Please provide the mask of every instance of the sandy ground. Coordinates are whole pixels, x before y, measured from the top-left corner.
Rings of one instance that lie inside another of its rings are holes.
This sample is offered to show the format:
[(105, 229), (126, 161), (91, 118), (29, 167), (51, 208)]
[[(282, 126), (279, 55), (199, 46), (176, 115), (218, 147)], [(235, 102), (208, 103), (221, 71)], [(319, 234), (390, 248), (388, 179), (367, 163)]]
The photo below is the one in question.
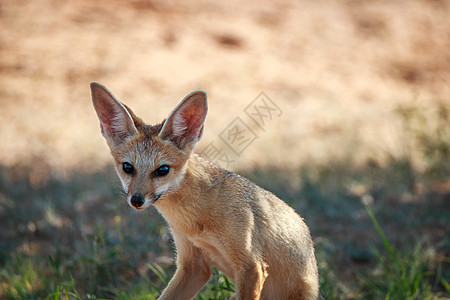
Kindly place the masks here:
[[(209, 110), (204, 138), (198, 149), (203, 150), (211, 143), (235, 160), (229, 168), (238, 169), (252, 164), (279, 163), (298, 165), (305, 161), (333, 159), (350, 154), (357, 160), (402, 151), (402, 129), (393, 111), (401, 105), (416, 105), (424, 109), (450, 104), (450, 0), (391, 1), (288, 1), (144, 1), (101, 1), (1, 0), (0, 5), (0, 163), (4, 165), (49, 166), (56, 170), (79, 168), (100, 168), (110, 161), (90, 99), (89, 81), (102, 82), (119, 98), (150, 123), (160, 122), (186, 94), (199, 88), (208, 92)], [(243, 152), (236, 156), (219, 137), (238, 116), (258, 136)], [(245, 113), (246, 109), (262, 91), (283, 113), (275, 115), (261, 128)]]

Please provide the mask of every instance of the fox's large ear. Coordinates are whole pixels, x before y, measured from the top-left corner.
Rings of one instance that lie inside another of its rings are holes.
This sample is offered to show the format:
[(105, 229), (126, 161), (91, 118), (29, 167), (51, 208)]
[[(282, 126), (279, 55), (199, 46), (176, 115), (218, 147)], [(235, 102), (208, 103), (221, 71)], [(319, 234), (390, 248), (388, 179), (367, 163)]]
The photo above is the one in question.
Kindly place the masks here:
[(160, 132), (159, 135), (162, 139), (172, 141), (179, 149), (183, 149), (187, 146), (194, 147), (195, 143), (199, 141), (203, 133), (203, 127), (207, 112), (207, 97), (205, 92), (201, 91), (195, 91), (184, 98), (176, 108), (172, 112), (164, 123), (163, 127)]
[(117, 100), (104, 86), (96, 82), (91, 82), (90, 86), (93, 104), (99, 119), (102, 134), (110, 145), (116, 145), (137, 134), (137, 130), (132, 117), (124, 105)]

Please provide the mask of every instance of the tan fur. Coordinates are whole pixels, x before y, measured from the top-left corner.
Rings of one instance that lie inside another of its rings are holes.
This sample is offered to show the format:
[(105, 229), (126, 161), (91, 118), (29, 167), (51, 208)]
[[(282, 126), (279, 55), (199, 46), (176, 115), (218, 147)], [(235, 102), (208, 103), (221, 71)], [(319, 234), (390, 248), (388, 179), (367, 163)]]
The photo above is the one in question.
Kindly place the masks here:
[[(163, 124), (152, 126), (146, 125), (125, 106), (126, 112), (120, 112), (114, 101), (118, 102), (102, 85), (91, 83), (94, 103), (114, 159), (119, 177), (128, 196), (128, 203), (133, 195), (138, 194), (145, 196), (145, 204), (135, 209), (143, 209), (151, 205), (156, 193), (164, 191), (163, 195), (153, 204), (166, 220), (170, 227), (177, 251), (177, 270), (159, 299), (192, 299), (211, 276), (211, 267), (215, 266), (235, 281), (236, 293), (230, 299), (319, 299), (318, 275), (314, 249), (309, 230), (300, 216), (284, 202), (272, 194), (240, 176), (219, 168), (191, 152), (201, 135), (206, 108), (206, 95), (198, 92), (186, 97)], [(170, 172), (164, 177), (152, 177), (154, 170), (162, 165), (170, 166)], [(125, 174), (122, 169), (123, 162), (131, 162), (137, 171), (134, 175)], [(123, 123), (109, 125), (105, 112), (111, 111), (116, 119), (124, 118)], [(107, 133), (110, 126), (114, 128), (128, 128), (123, 132)], [(114, 106), (114, 109), (105, 108), (104, 103)], [(135, 127), (128, 125), (130, 116)]]

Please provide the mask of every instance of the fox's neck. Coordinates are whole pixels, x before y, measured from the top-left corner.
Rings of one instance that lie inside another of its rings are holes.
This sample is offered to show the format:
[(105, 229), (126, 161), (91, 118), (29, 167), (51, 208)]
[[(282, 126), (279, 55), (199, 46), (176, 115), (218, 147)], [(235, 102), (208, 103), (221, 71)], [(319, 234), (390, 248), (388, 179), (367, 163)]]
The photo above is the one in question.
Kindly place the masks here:
[[(176, 228), (179, 226), (186, 227), (187, 224), (193, 224), (189, 227), (196, 227), (197, 219), (203, 218), (197, 214), (200, 211), (206, 212), (208, 206), (214, 198), (219, 196), (220, 187), (228, 175), (233, 173), (224, 170), (217, 167), (195, 154), (192, 154), (187, 162), (186, 172), (184, 178), (177, 191), (173, 192), (157, 201), (155, 205), (159, 211), (167, 221), (172, 228)], [(195, 231), (195, 228), (191, 228), (186, 231)]]
[(196, 154), (192, 154), (188, 160), (187, 163), (185, 178), (179, 192), (189, 191), (190, 193), (194, 193), (198, 192), (197, 196), (202, 197), (204, 193), (210, 193), (212, 187), (216, 188), (221, 185), (226, 178), (231, 172), (220, 168), (206, 160)]

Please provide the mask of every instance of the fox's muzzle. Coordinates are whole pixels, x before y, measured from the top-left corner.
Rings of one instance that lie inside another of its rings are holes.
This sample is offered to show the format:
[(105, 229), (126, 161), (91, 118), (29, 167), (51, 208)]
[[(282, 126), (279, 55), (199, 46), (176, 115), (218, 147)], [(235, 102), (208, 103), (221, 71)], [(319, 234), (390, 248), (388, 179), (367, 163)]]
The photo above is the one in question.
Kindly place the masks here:
[(161, 194), (154, 194), (154, 198), (153, 203), (154, 203), (161, 197), (163, 193), (159, 193)]

